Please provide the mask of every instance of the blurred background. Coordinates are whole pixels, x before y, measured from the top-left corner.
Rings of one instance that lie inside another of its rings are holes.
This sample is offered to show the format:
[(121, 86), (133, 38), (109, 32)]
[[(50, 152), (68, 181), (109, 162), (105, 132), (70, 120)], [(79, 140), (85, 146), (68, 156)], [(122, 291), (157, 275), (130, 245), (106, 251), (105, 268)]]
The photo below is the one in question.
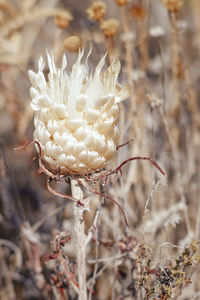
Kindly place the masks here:
[[(46, 54), (46, 50), (55, 55), (56, 64), (60, 64), (64, 52), (67, 56), (69, 72), (77, 57), (78, 48), (85, 47), (85, 57), (91, 45), (93, 49), (89, 59), (89, 67), (92, 73), (103, 54), (108, 52), (107, 65), (112, 56), (118, 56), (121, 62), (120, 84), (129, 86), (130, 97), (120, 105), (120, 117), (119, 121), (120, 137), (119, 144), (131, 142), (118, 150), (115, 159), (109, 164), (108, 169), (114, 168), (122, 162), (133, 156), (147, 156), (155, 160), (166, 171), (166, 176), (162, 176), (148, 161), (137, 161), (128, 163), (122, 170), (122, 176), (111, 180), (102, 190), (119, 202), (128, 219), (129, 228), (125, 223), (119, 208), (111, 201), (85, 191), (92, 198), (91, 211), (86, 214), (87, 229), (91, 228), (95, 214), (98, 210), (98, 223), (87, 251), (88, 299), (104, 300), (109, 299), (200, 299), (199, 275), (200, 203), (200, 136), (200, 0), (109, 0), (102, 2), (98, 1), (58, 0), (0, 0), (0, 300), (28, 299), (79, 299), (70, 282), (76, 279), (76, 261), (74, 239), (72, 203), (68, 200), (53, 195), (46, 189), (46, 175), (38, 173), (38, 161), (32, 159), (36, 154), (34, 146), (29, 146), (24, 150), (16, 151), (15, 147), (33, 139), (33, 112), (30, 107), (28, 70), (37, 71), (39, 57)], [(54, 187), (60, 192), (71, 194), (67, 184), (63, 182)], [(62, 243), (61, 232), (66, 232), (72, 238)], [(68, 266), (64, 273), (60, 255), (65, 258)], [(49, 70), (45, 67), (46, 75)]]

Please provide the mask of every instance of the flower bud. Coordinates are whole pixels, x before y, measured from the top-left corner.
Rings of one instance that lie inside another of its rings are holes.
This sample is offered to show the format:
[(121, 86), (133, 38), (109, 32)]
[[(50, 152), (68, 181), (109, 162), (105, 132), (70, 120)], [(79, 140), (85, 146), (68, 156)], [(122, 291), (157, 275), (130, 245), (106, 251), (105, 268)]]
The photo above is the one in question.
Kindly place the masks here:
[(77, 36), (70, 36), (68, 37), (64, 40), (63, 45), (66, 50), (66, 51), (73, 52), (78, 52), (81, 46), (81, 41), (79, 37)]
[(89, 19), (97, 21), (101, 21), (103, 18), (106, 12), (106, 4), (104, 2), (100, 1), (96, 1), (92, 3), (92, 4), (86, 11), (87, 14)]
[(101, 27), (101, 28), (103, 31), (105, 36), (108, 37), (112, 37), (116, 34), (118, 30), (119, 24), (118, 20), (114, 19), (109, 19), (107, 20), (102, 22)]

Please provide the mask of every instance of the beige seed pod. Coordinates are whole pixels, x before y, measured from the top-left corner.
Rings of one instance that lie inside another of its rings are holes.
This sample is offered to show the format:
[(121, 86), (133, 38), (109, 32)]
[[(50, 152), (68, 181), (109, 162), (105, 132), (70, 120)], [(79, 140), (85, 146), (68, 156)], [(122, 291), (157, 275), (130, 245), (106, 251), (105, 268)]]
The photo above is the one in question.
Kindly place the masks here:
[(101, 29), (103, 30), (105, 36), (108, 37), (113, 37), (117, 33), (119, 25), (119, 21), (113, 18), (114, 19), (109, 19), (105, 21), (103, 21), (101, 25)]
[(68, 37), (64, 40), (63, 45), (66, 51), (73, 52), (78, 52), (81, 46), (81, 39), (77, 36), (70, 36)]
[(97, 21), (101, 21), (103, 18), (106, 12), (106, 4), (104, 2), (100, 1), (97, 1), (93, 2), (91, 6), (90, 5), (86, 11), (87, 14), (89, 19)]
[(40, 58), (38, 72), (29, 71), (29, 75), (32, 85), (30, 92), (32, 99), (31, 106), (35, 113), (34, 123), (35, 127), (34, 138), (40, 143), (42, 159), (48, 164), (50, 168), (63, 174), (71, 173), (86, 174), (105, 167), (115, 153), (118, 140), (118, 130), (117, 125), (119, 110), (118, 103), (127, 97), (127, 89), (119, 87), (117, 80), (120, 69), (120, 61), (114, 60), (104, 73), (102, 69), (105, 63), (105, 56), (102, 57), (93, 75), (88, 72), (87, 59), (85, 65), (81, 62), (84, 52), (80, 50), (77, 61), (74, 65), (69, 75), (66, 70), (67, 61), (64, 55), (61, 68), (56, 68), (53, 57), (47, 54), (49, 71), (48, 76), (48, 80), (46, 80), (43, 72), (45, 63), (42, 57)]
[(54, 18), (54, 21), (55, 25), (61, 29), (66, 29), (69, 25), (70, 21), (74, 20), (73, 19), (72, 15), (68, 12), (64, 11), (58, 15)]

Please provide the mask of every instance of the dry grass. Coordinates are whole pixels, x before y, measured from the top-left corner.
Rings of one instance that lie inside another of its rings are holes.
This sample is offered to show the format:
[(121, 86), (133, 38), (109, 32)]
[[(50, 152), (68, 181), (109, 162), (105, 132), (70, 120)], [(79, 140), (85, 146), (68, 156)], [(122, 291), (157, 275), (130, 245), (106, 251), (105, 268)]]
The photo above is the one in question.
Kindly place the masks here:
[[(48, 49), (55, 54), (56, 59), (59, 63), (62, 53), (66, 50), (64, 41), (71, 35), (79, 37), (78, 42), (88, 49), (91, 41), (93, 48), (90, 63), (92, 69), (107, 50), (109, 56), (116, 55), (120, 58), (122, 65), (120, 80), (123, 85), (129, 85), (130, 98), (120, 106), (120, 144), (132, 139), (134, 141), (118, 150), (116, 159), (110, 163), (111, 169), (132, 156), (148, 156), (157, 161), (166, 172), (166, 176), (160, 175), (155, 168), (145, 161), (131, 162), (123, 168), (123, 175), (104, 186), (99, 186), (98, 190), (110, 195), (121, 204), (129, 222), (128, 228), (119, 209), (110, 201), (94, 194), (85, 189), (85, 193), (92, 198), (90, 211), (85, 214), (87, 229), (92, 239), (87, 247), (87, 265), (88, 299), (106, 300), (137, 299), (200, 299), (199, 277), (200, 203), (200, 158), (199, 154), (200, 142), (200, 71), (200, 7), (199, 0), (183, 1), (183, 5), (173, 8), (173, 1), (146, 0), (134, 0), (121, 7), (113, 1), (104, 1), (107, 5), (107, 12), (100, 21), (89, 20), (85, 10), (93, 1), (23, 0), (0, 1), (0, 194), (0, 299), (6, 300), (33, 299), (77, 299), (78, 287), (76, 269), (72, 203), (68, 200), (56, 197), (46, 190), (45, 175), (38, 175), (38, 161), (31, 162), (36, 150), (31, 146), (19, 153), (14, 150), (15, 146), (32, 139), (33, 125), (33, 114), (30, 108), (29, 85), (27, 73), (29, 69), (37, 70), (38, 57)], [(118, 30), (105, 35), (102, 30), (102, 23), (111, 18), (119, 22)], [(77, 55), (72, 46), (67, 54), (69, 70)], [(55, 187), (59, 192), (70, 194), (68, 187), (64, 182)]]

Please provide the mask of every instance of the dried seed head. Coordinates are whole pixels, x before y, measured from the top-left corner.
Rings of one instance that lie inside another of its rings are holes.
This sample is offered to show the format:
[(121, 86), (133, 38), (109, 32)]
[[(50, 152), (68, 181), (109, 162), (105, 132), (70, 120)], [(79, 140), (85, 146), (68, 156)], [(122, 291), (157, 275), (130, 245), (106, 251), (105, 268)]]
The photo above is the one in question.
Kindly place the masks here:
[(81, 39), (77, 36), (70, 36), (68, 37), (64, 40), (63, 45), (66, 50), (66, 51), (73, 52), (78, 52), (81, 46)]
[(119, 24), (118, 20), (114, 19), (109, 19), (107, 20), (102, 22), (101, 27), (101, 28), (103, 31), (105, 36), (108, 37), (112, 37), (116, 34), (118, 30)]
[(58, 15), (54, 18), (54, 22), (58, 28), (59, 27), (60, 29), (64, 29), (68, 27), (71, 20), (72, 22), (73, 18), (72, 15), (68, 12), (65, 11)]
[(147, 101), (149, 102), (152, 109), (157, 108), (162, 105), (163, 101), (163, 100), (159, 98), (156, 94), (147, 94), (146, 97)]
[(41, 144), (41, 155), (43, 160), (55, 171), (59, 171), (63, 174), (69, 173), (87, 174), (99, 169), (104, 168), (107, 163), (113, 156), (116, 150), (116, 144), (118, 140), (118, 130), (117, 126), (118, 116), (118, 103), (127, 97), (127, 89), (118, 87), (117, 80), (120, 69), (120, 62), (114, 59), (105, 72), (102, 72), (105, 62), (105, 55), (100, 61), (96, 68), (94, 74), (89, 73), (88, 68), (87, 59), (85, 65), (81, 62), (84, 52), (79, 52), (77, 61), (74, 65), (70, 74), (67, 73), (66, 68), (67, 63), (65, 55), (60, 69), (56, 68), (53, 57), (47, 54), (49, 71), (48, 76), (48, 80), (46, 80), (43, 72), (45, 63), (42, 57), (40, 58), (38, 72), (29, 71), (29, 75), (32, 85), (30, 92), (32, 99), (31, 106), (35, 113), (34, 123), (35, 127), (34, 138)]
[(176, 13), (181, 9), (183, 5), (183, 1), (181, 0), (161, 0), (166, 7), (168, 11)]
[(123, 6), (127, 4), (128, 2), (128, 0), (115, 0), (116, 4), (119, 6)]
[(92, 3), (92, 4), (86, 11), (87, 14), (89, 19), (93, 20), (98, 21), (102, 20), (106, 12), (106, 4), (104, 2), (100, 1), (96, 1)]
[(146, 15), (146, 11), (143, 7), (142, 5), (133, 5), (130, 10), (131, 15), (137, 20), (138, 20), (138, 21), (143, 19)]

